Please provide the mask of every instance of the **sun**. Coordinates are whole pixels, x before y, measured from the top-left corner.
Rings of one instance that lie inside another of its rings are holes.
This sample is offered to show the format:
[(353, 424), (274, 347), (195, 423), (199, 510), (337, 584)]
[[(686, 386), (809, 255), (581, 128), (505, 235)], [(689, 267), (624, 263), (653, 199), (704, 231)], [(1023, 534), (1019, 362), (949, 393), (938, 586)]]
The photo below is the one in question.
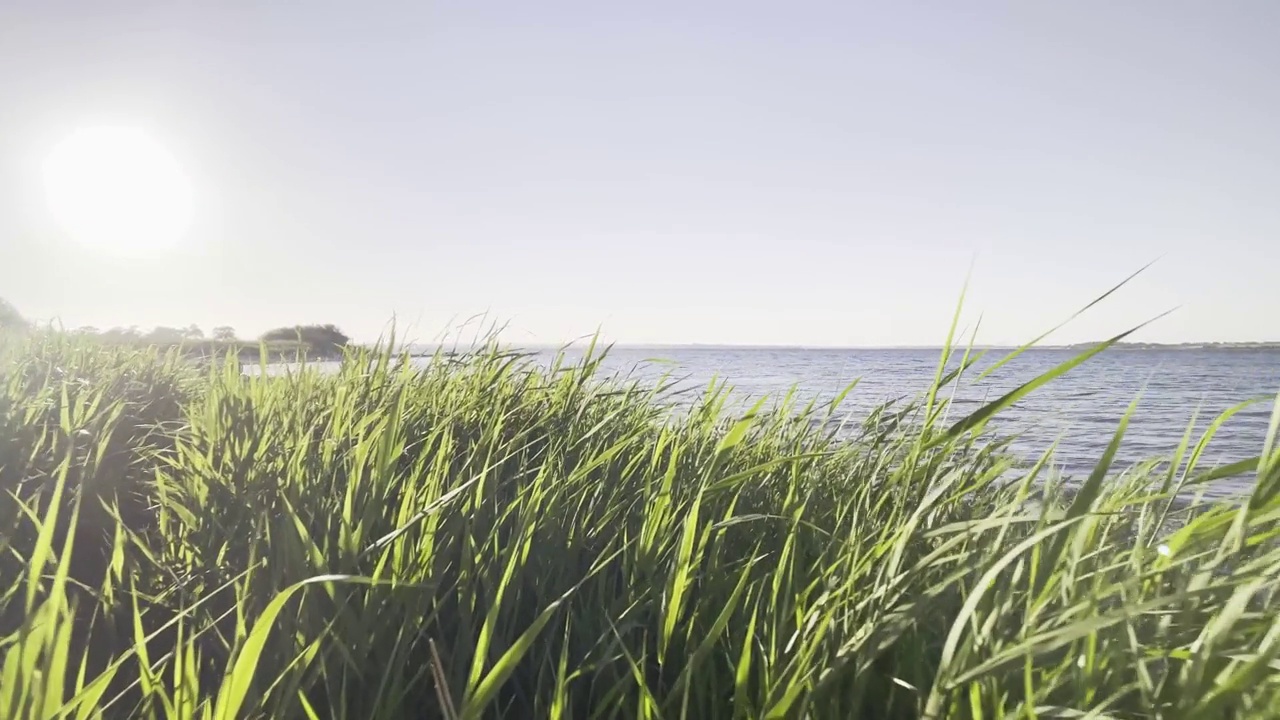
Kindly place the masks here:
[(132, 256), (154, 255), (179, 243), (189, 230), (193, 216), (193, 203), (190, 182), (175, 157), (143, 130), (131, 127), (96, 127), (78, 130), (59, 143), (51, 152), (44, 165), (44, 178), (47, 201), (54, 220), (74, 239), (82, 244), (107, 253)]

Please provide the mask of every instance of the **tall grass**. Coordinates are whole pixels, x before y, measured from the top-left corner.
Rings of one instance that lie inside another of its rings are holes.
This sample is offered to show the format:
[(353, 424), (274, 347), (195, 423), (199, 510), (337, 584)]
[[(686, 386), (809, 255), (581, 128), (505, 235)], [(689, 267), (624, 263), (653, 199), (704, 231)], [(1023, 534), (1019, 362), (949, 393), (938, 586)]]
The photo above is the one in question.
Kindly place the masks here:
[[(731, 411), (723, 388), (713, 388), (689, 409), (674, 408), (671, 387), (603, 376), (600, 352), (546, 369), (492, 346), (414, 366), (384, 347), (352, 352), (335, 374), (299, 368), (283, 376), (243, 376), (234, 360), (201, 369), (169, 356), (47, 334), (6, 341), (0, 388), (0, 718), (911, 718), (1082, 717), (1223, 718), (1280, 716), (1280, 602), (1275, 591), (1280, 574), (1280, 409), (1257, 459), (1220, 470), (1197, 467), (1205, 438), (1187, 437), (1167, 464), (1112, 468), (1124, 422), (1090, 478), (1068, 490), (1048, 475), (1048, 453), (1028, 468), (983, 430), (987, 421), (1066, 366), (962, 418), (945, 399), (963, 369), (940, 364), (936, 385), (919, 403), (875, 412), (854, 434), (836, 432), (840, 403)], [(1233, 474), (1253, 474), (1255, 488), (1242, 503), (1181, 502), (1194, 487)]]

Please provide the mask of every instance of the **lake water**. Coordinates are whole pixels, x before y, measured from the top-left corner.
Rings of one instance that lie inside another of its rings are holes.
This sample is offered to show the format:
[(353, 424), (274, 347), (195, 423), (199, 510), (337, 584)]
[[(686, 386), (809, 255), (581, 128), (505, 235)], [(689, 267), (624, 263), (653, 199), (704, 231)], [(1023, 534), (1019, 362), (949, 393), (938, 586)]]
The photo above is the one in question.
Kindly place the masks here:
[[(1221, 411), (1250, 398), (1266, 398), (1232, 417), (1218, 433), (1200, 465), (1202, 469), (1255, 456), (1262, 450), (1276, 393), (1280, 390), (1280, 350), (1149, 349), (1117, 348), (1102, 353), (1032, 394), (1002, 414), (997, 430), (1018, 435), (1014, 450), (1034, 458), (1057, 440), (1056, 464), (1069, 475), (1088, 473), (1111, 438), (1123, 414), (1136, 397), (1139, 401), (1118, 459), (1124, 464), (1172, 453), (1194, 415), (1200, 431)], [(862, 414), (885, 401), (919, 395), (931, 384), (939, 356), (939, 350), (894, 349), (872, 350), (683, 347), (679, 348), (613, 348), (605, 364), (607, 369), (653, 379), (669, 371), (687, 386), (705, 386), (714, 378), (726, 379), (743, 400), (764, 395), (779, 397), (796, 385), (801, 398), (831, 399), (855, 379), (860, 382), (843, 404), (852, 414)], [(964, 380), (959, 384), (953, 420), (1078, 354), (1073, 350), (1041, 349), (1029, 351), (981, 381)], [(1214, 494), (1230, 494), (1242, 488), (1223, 483)], [(995, 350), (976, 367), (983, 368), (1004, 354)]]

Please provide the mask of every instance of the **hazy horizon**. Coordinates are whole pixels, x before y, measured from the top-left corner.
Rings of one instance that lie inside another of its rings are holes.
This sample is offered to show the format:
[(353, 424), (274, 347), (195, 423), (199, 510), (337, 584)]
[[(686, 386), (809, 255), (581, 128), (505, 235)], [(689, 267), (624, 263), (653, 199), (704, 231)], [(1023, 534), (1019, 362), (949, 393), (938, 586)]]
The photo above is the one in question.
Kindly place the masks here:
[[(755, 350), (840, 351), (941, 351), (944, 346), (942, 342), (917, 345), (813, 345), (709, 343), (635, 343), (598, 340), (593, 344), (599, 347), (610, 346), (630, 351), (657, 350), (716, 350), (749, 351)], [(953, 346), (953, 352), (997, 350), (1013, 350), (1024, 347), (1028, 350), (1063, 350), (1104, 342), (1110, 338), (1102, 338), (1072, 343), (1059, 343), (1048, 340), (1028, 346), (1026, 342), (1019, 344), (1000, 344), (978, 343), (970, 345), (962, 337)], [(1206, 345), (1280, 345), (1280, 341), (1275, 340), (1211, 342), (1159, 343), (1126, 338), (1117, 343), (1115, 347), (1150, 346), (1174, 348), (1195, 348)], [(500, 345), (510, 348), (541, 351), (565, 348), (586, 349), (594, 343), (589, 337), (558, 343), (533, 342), (525, 343), (499, 341)], [(476, 346), (476, 341), (467, 346), (465, 333), (462, 340), (451, 337), (443, 341), (410, 341), (409, 345), (416, 349), (429, 350), (456, 345), (460, 347)]]
[[(0, 295), (29, 317), (76, 326), (233, 326), (246, 338), (283, 324), (335, 323), (359, 341), (373, 341), (392, 320), (424, 340), (480, 312), (509, 326), (508, 342), (553, 345), (594, 333), (627, 346), (936, 347), (942, 342), (971, 266), (963, 326), (987, 346), (1015, 346), (1036, 336), (1153, 259), (1156, 265), (1046, 342), (1067, 345), (1109, 337), (1175, 307), (1179, 309), (1130, 339), (1160, 343), (1280, 341), (1274, 301), (1280, 257), (1279, 43), (1280, 3), (930, 4), (660, 2), (618, 7), (586, 2), (396, 3), (299, 7), (229, 3), (7, 3), (0, 15)], [(77, 132), (100, 127), (138, 128), (168, 152), (190, 188), (190, 217), (172, 208), (188, 199), (156, 183), (157, 228), (185, 227), (180, 243), (141, 255), (75, 241), (47, 197), (49, 158)]]

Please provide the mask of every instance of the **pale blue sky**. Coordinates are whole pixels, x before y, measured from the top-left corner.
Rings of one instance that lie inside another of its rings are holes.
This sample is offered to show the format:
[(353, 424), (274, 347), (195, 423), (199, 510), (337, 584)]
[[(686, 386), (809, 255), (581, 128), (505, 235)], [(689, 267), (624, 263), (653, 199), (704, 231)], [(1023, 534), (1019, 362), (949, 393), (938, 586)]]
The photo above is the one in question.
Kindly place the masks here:
[[(969, 315), (983, 314), (983, 342), (1027, 340), (1150, 259), (1163, 258), (1144, 277), (1056, 337), (1065, 342), (1107, 335), (1176, 305), (1182, 308), (1141, 336), (1154, 341), (1280, 339), (1280, 2), (516, 2), (8, 2), (0, 3), (0, 293), (30, 315), (77, 325), (233, 325), (246, 334), (294, 322), (335, 322), (362, 340), (374, 337), (394, 313), (425, 337), (475, 312), (511, 322), (513, 340), (563, 341), (597, 329), (622, 342), (847, 345), (934, 344), (940, 341), (969, 265), (975, 262)], [(139, 263), (87, 251), (62, 238), (45, 209), (38, 169), (52, 145), (78, 127), (106, 123), (142, 125), (176, 154), (195, 184), (196, 224), (180, 249)]]

